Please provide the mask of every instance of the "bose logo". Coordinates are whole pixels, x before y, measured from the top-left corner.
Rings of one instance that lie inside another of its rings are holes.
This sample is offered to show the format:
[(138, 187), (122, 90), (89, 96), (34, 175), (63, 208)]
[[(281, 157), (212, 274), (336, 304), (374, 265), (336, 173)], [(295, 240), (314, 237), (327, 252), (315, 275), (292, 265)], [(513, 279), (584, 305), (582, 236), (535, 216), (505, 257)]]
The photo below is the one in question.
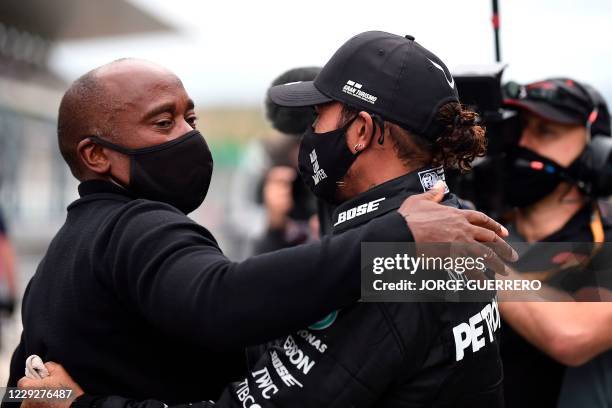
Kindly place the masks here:
[(334, 225), (334, 227), (346, 221), (348, 221), (356, 217), (378, 210), (380, 202), (386, 199), (385, 197), (366, 203), (342, 212), (338, 215), (338, 219)]

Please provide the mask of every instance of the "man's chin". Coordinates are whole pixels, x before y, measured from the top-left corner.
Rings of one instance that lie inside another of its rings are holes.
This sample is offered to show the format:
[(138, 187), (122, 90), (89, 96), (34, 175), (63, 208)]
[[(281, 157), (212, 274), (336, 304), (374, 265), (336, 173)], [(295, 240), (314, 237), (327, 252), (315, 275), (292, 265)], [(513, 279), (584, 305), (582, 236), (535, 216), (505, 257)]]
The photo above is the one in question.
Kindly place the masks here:
[(349, 200), (357, 195), (358, 194), (354, 193), (352, 189), (348, 188), (345, 186), (338, 186), (334, 197), (334, 202), (331, 204), (337, 205), (341, 204), (344, 202)]

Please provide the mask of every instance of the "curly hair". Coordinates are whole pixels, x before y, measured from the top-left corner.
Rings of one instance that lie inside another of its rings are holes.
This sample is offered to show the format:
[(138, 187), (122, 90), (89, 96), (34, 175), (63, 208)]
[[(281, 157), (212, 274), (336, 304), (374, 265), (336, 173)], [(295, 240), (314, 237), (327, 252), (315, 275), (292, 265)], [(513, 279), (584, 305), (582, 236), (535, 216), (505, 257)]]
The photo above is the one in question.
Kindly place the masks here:
[[(384, 126), (393, 143), (398, 156), (403, 163), (412, 167), (416, 165), (420, 167), (430, 164), (436, 166), (442, 165), (445, 169), (457, 169), (463, 172), (470, 171), (475, 158), (484, 156), (486, 152), (485, 128), (479, 124), (479, 117), (477, 113), (466, 108), (458, 102), (450, 102), (443, 105), (438, 111), (434, 118), (435, 124), (439, 130), (434, 140), (432, 141), (405, 129), (398, 125), (390, 122), (385, 122)], [(344, 124), (360, 111), (344, 104), (341, 119)]]

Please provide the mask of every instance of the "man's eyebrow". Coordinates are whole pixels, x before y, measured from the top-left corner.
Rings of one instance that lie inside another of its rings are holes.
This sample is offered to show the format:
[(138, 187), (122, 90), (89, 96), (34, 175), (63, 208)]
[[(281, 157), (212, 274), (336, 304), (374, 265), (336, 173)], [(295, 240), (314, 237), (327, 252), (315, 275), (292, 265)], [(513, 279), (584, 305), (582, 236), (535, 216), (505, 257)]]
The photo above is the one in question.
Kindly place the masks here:
[(175, 110), (175, 103), (173, 102), (166, 102), (158, 105), (148, 111), (144, 116), (143, 120), (151, 119), (152, 118), (162, 113), (169, 112), (173, 113)]
[(193, 110), (195, 107), (195, 105), (192, 99), (188, 99), (187, 104), (187, 110)]

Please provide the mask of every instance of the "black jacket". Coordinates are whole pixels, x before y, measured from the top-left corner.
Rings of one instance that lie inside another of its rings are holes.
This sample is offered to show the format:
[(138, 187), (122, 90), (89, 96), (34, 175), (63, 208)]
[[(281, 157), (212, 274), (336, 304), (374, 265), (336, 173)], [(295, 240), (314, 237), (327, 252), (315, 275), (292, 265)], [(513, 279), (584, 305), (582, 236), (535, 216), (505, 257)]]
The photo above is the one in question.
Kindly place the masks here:
[(316, 243), (255, 257), (240, 263), (231, 262), (224, 256), (210, 232), (169, 205), (131, 197), (121, 188), (104, 181), (86, 181), (79, 186), (80, 198), (69, 206), (66, 221), (51, 243), (25, 293), (22, 308), (24, 328), (20, 342), (12, 358), (9, 386), (14, 386), (23, 373), (26, 357), (37, 353), (43, 360), (61, 363), (83, 388), (94, 394), (118, 393), (128, 397), (141, 399), (152, 395), (169, 403), (217, 398), (227, 383), (245, 375), (243, 348), (250, 344), (258, 344), (300, 328), (335, 309), (347, 306), (358, 299), (360, 291), (359, 260), (357, 254), (362, 240), (410, 240), (411, 236), (402, 217), (395, 212), (364, 228)]
[[(338, 407), (448, 407), (493, 408), (503, 406), (502, 371), (497, 335), (500, 320), (496, 301), (472, 303), (358, 303), (327, 315), (313, 324), (262, 346), (248, 348), (249, 373), (243, 380), (231, 384), (217, 403), (200, 402), (199, 407)], [(370, 225), (396, 209), (407, 196), (424, 191), (416, 172), (378, 186), (338, 207), (334, 215), (335, 232), (343, 236), (363, 224)], [(483, 346), (475, 351), (469, 346), (462, 356), (458, 356), (453, 328), (463, 324), (471, 324), (490, 310), (494, 310), (494, 324), (488, 328), (483, 319), (474, 326), (482, 329)], [(88, 407), (105, 408), (154, 408), (164, 406), (158, 401), (132, 401), (115, 396), (98, 398), (86, 396), (76, 403), (74, 408)], [(376, 210), (352, 217), (340, 217), (341, 212), (356, 214), (352, 209), (376, 200), (379, 204)], [(444, 204), (457, 206), (457, 198), (449, 194)], [(360, 250), (348, 255), (360, 257)]]

